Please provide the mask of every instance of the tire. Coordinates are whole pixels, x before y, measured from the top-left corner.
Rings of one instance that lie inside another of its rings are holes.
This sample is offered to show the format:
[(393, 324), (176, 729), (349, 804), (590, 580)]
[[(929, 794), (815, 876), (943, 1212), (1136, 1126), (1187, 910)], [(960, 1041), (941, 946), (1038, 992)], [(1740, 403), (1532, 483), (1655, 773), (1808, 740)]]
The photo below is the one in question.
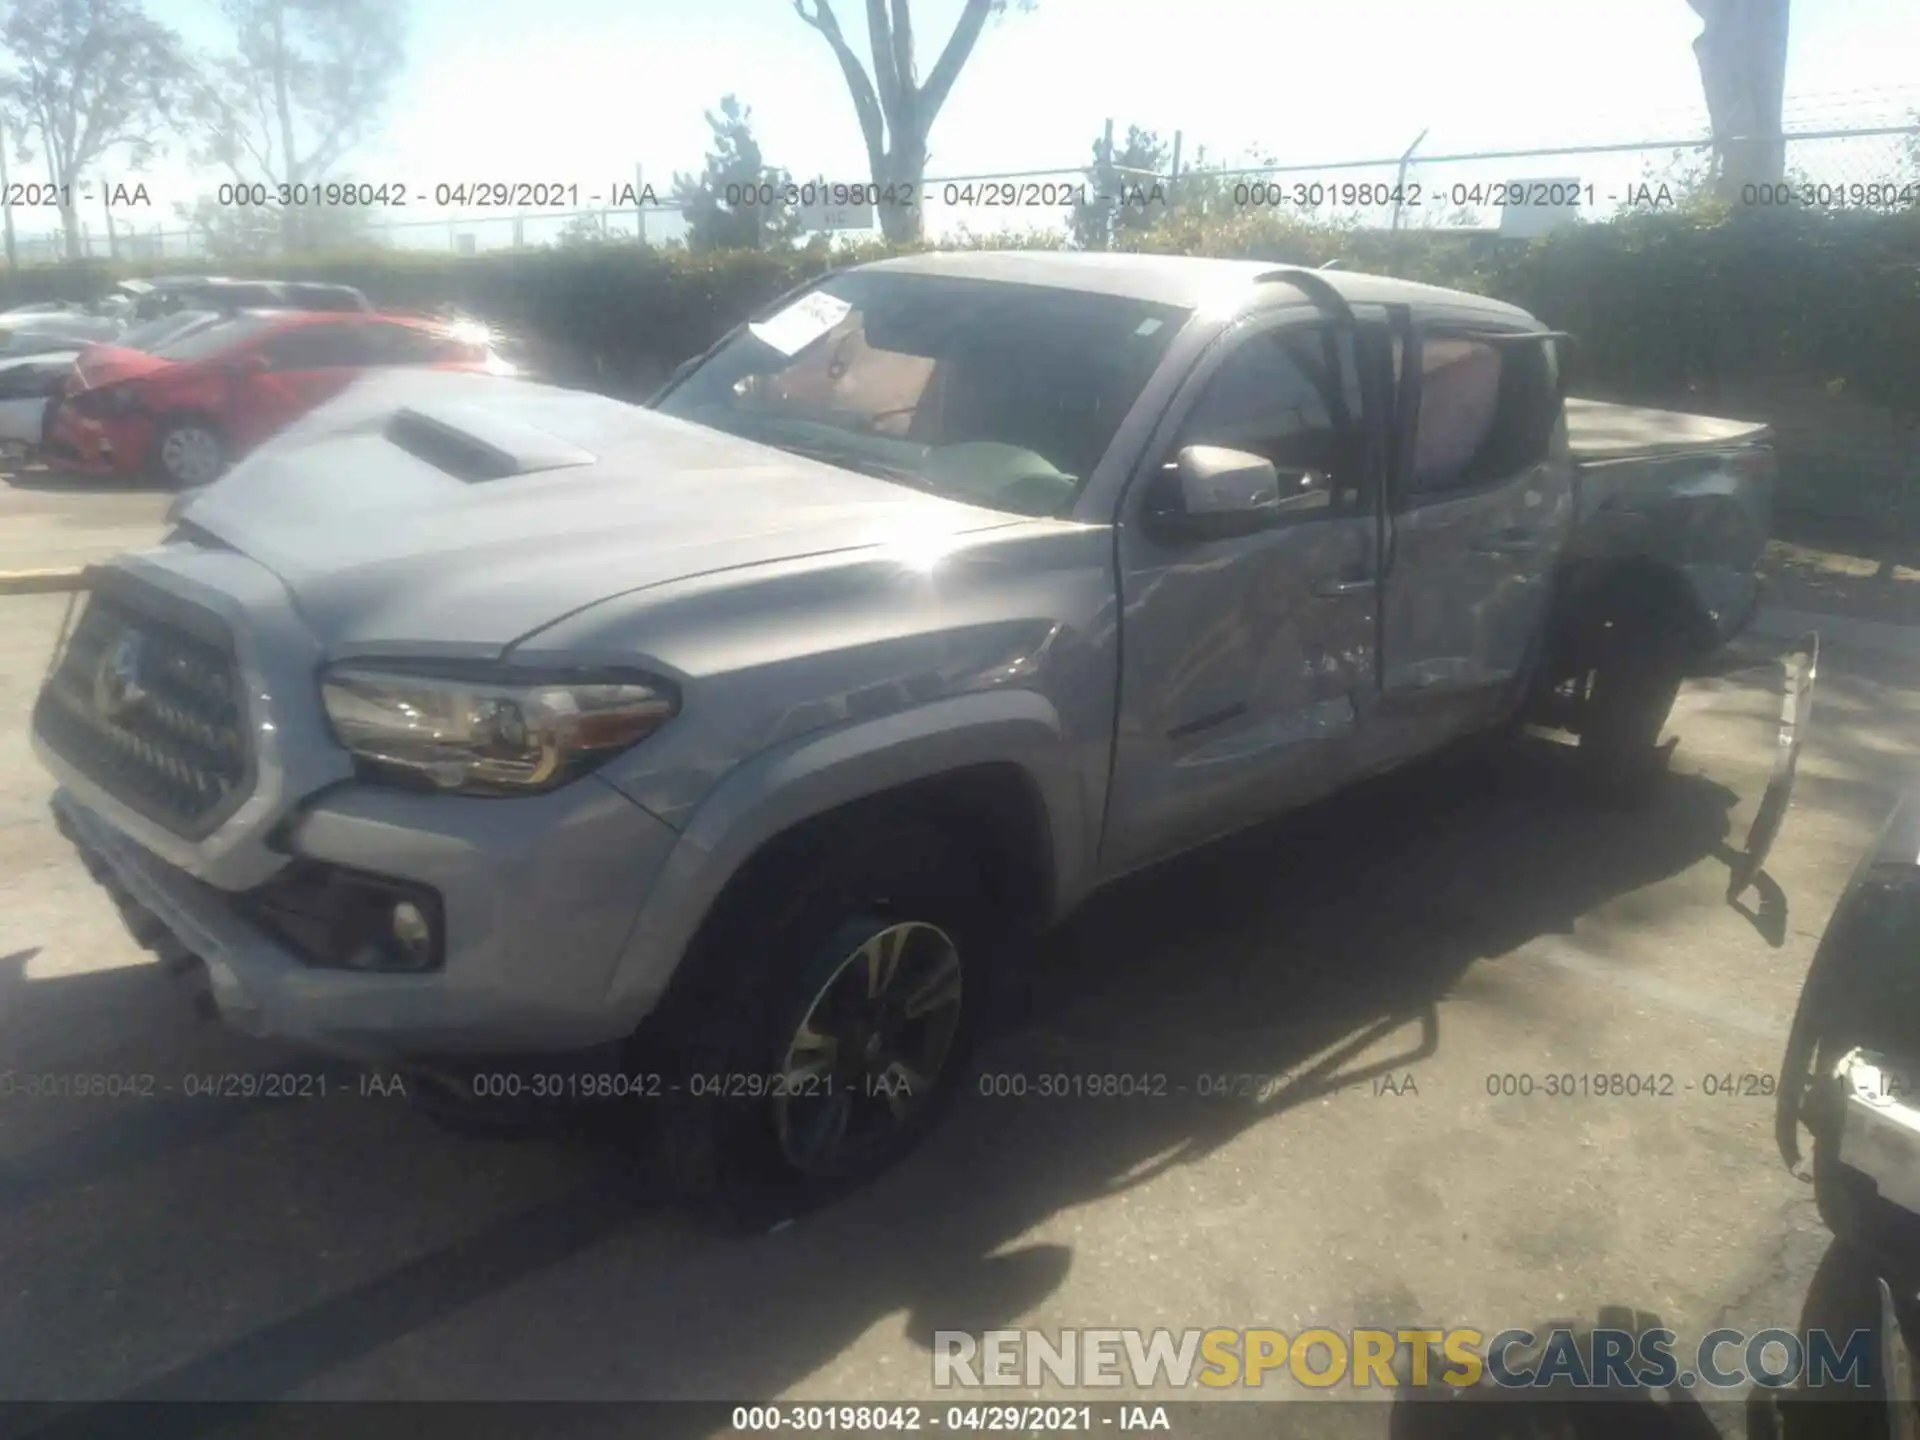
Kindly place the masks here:
[(1659, 744), (1682, 682), (1684, 668), (1675, 643), (1658, 625), (1657, 617), (1621, 617), (1599, 625), (1590, 640), (1584, 674), (1579, 753), (1583, 779), (1594, 798), (1610, 803), (1638, 803), (1665, 772), (1672, 749)]
[(206, 420), (190, 416), (171, 419), (163, 424), (154, 442), (149, 466), (154, 478), (171, 489), (186, 489), (210, 483), (225, 470), (227, 463), (226, 444), (218, 429)]
[[(661, 1128), (669, 1179), (679, 1197), (717, 1203), (724, 1214), (751, 1220), (795, 1213), (858, 1187), (897, 1163), (926, 1135), (951, 1100), (990, 1003), (1001, 933), (978, 867), (957, 840), (928, 823), (870, 813), (807, 835), (804, 851), (791, 848), (746, 876), (684, 961), (685, 983), (636, 1042), (638, 1051), (658, 1059), (673, 1081)], [(877, 969), (891, 979), (877, 1004), (866, 996)]]

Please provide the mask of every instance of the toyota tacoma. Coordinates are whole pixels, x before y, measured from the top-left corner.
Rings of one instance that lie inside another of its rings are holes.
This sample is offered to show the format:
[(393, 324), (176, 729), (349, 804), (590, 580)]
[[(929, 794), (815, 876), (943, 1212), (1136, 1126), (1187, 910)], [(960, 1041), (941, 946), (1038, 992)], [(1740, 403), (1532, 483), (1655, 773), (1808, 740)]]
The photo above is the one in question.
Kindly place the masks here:
[(34, 711), (36, 749), (57, 780), (56, 818), (147, 944), (199, 975), (228, 1023), (500, 1096), (501, 1057), (571, 1056), (581, 1093), (660, 1099), (677, 1174), (693, 1187), (761, 1180), (827, 1188), (877, 1171), (924, 1131), (953, 1084), (1000, 963), (1102, 885), (1463, 739), (1529, 722), (1562, 731), (1602, 794), (1626, 795), (1659, 773), (1661, 732), (1680, 680), (1737, 632), (1754, 607), (1775, 462), (1765, 426), (1565, 399), (1566, 339), (1510, 304), (1391, 279), (1246, 262), (1103, 254), (958, 253), (897, 258), (824, 276), (779, 299), (679, 370), (647, 407), (486, 375), (370, 373), (187, 500), (167, 541), (101, 567)]

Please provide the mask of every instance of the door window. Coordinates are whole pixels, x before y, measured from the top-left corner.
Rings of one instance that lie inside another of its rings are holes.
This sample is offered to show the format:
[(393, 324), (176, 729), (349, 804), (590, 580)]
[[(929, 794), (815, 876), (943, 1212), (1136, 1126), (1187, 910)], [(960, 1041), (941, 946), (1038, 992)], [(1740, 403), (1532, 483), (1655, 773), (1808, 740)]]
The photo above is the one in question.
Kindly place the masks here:
[(303, 324), (265, 341), (261, 348), (275, 371), (295, 371), (354, 366), (370, 363), (371, 357), (360, 326), (329, 323)]
[(1510, 479), (1546, 458), (1558, 412), (1558, 386), (1552, 349), (1547, 343), (1493, 345), (1483, 341), (1434, 335), (1424, 342), (1419, 421), (1409, 485), (1414, 501), (1476, 489)]
[(1366, 505), (1365, 452), (1358, 373), (1350, 333), (1323, 326), (1304, 325), (1257, 333), (1246, 340), (1221, 364), (1182, 427), (1175, 451), (1189, 445), (1211, 445), (1251, 452), (1271, 461), (1278, 469), (1309, 469), (1327, 476), (1332, 502), (1317, 515), (1357, 513)]

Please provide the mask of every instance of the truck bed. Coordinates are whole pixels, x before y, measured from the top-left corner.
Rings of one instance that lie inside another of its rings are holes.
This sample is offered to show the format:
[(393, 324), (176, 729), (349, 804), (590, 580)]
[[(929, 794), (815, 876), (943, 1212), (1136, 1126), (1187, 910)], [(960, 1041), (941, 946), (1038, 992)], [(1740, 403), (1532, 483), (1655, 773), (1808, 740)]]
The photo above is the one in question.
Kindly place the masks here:
[(1570, 450), (1575, 461), (1576, 520), (1566, 553), (1573, 562), (1656, 561), (1684, 577), (1722, 644), (1740, 628), (1759, 599), (1754, 570), (1767, 544), (1771, 516), (1774, 463), (1771, 428), (1766, 424), (1569, 398), (1565, 405)]
[(1570, 446), (1574, 460), (1583, 464), (1647, 458), (1681, 452), (1730, 447), (1762, 440), (1771, 434), (1767, 424), (1571, 398), (1564, 402)]

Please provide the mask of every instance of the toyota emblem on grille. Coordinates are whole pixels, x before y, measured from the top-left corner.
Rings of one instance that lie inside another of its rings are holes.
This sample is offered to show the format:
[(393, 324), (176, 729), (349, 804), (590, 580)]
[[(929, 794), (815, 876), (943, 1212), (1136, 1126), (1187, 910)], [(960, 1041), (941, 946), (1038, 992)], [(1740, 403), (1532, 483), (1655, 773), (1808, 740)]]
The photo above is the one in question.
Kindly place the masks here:
[(127, 631), (103, 655), (95, 674), (93, 688), (95, 707), (102, 717), (111, 721), (120, 721), (137, 709), (148, 695), (142, 681), (142, 665), (145, 648), (143, 638), (137, 631)]

